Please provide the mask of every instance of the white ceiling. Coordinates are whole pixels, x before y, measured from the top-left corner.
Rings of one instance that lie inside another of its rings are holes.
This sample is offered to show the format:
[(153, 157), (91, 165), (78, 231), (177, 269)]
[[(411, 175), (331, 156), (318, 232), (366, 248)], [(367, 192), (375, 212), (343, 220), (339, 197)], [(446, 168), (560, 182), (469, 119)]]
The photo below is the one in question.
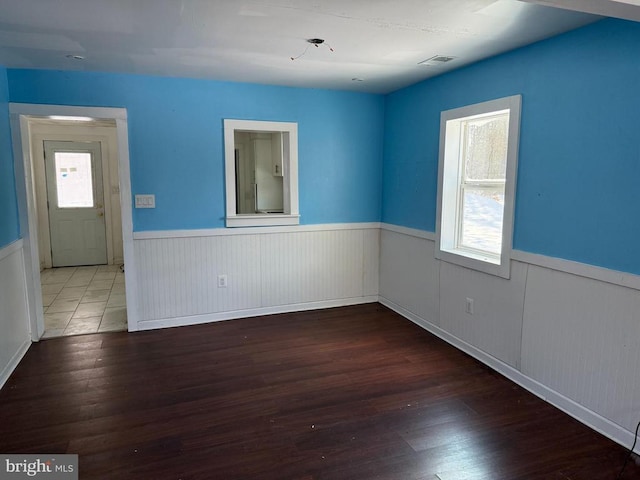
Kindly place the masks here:
[[(633, 0), (567, 0), (523, 2), (512, 0), (95, 0), (0, 0), (0, 64), (7, 67), (102, 71), (151, 74), (386, 93), (421, 80), (592, 22), (600, 18), (576, 9), (599, 14), (611, 14), (631, 18), (626, 9), (636, 14), (640, 10)], [(454, 56), (454, 60), (442, 66), (424, 66), (417, 63), (435, 55)], [(312, 45), (302, 57), (291, 61), (308, 47), (307, 38), (323, 38), (327, 43), (317, 48)], [(85, 60), (73, 60), (70, 55), (82, 55)], [(562, 9), (545, 6), (551, 4), (561, 5)]]

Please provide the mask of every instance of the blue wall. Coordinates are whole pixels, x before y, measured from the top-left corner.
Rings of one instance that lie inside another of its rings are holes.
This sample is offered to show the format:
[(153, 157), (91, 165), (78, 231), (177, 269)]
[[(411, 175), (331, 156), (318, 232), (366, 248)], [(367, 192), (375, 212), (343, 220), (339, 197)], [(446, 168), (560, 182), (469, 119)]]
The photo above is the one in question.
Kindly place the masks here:
[(7, 77), (7, 71), (4, 67), (0, 67), (0, 248), (13, 242), (19, 238), (19, 224), (14, 172), (12, 148), (9, 121), (9, 116), (8, 105), (9, 97)]
[[(440, 111), (509, 95), (522, 94), (523, 100), (514, 247), (522, 250), (640, 274), (638, 242), (640, 235), (640, 149), (638, 119), (640, 115), (640, 23), (606, 20), (406, 88), (387, 96), (196, 80), (113, 74), (22, 70), (8, 70), (10, 101), (19, 102), (121, 107), (128, 109), (133, 193), (155, 193), (156, 210), (134, 210), (134, 230), (210, 228), (223, 226), (224, 207), (222, 118), (264, 119), (299, 122), (300, 143), (300, 204), (303, 224), (380, 221), (431, 231), (435, 230), (439, 123)], [(0, 245), (18, 238), (15, 198), (8, 133), (0, 135), (2, 181)], [(6, 87), (0, 74), (0, 132), (6, 132)]]
[(522, 94), (521, 132), (514, 239), (516, 249), (640, 274), (640, 93), (640, 24), (609, 19), (412, 86), (387, 96), (385, 106), (385, 151), (383, 185), (383, 222), (435, 232), (439, 123), (440, 111), (510, 95)]
[(156, 195), (156, 209), (134, 210), (134, 227), (135, 231), (224, 227), (224, 195), (223, 118), (230, 118), (299, 122), (299, 174), (301, 223), (306, 224), (380, 221), (381, 208), (383, 131), (384, 127), (384, 97), (376, 95), (199, 80), (115, 74), (26, 70), (9, 70), (8, 75), (12, 102), (91, 106), (125, 107), (128, 112), (132, 193), (152, 193)]

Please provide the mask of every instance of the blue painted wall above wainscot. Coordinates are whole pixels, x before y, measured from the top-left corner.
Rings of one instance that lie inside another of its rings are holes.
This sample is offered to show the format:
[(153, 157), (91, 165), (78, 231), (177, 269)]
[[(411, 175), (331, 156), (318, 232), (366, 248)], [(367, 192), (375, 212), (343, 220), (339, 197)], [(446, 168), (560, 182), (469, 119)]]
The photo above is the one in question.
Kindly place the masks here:
[(380, 221), (382, 173), (382, 148), (384, 125), (384, 97), (378, 95), (190, 79), (103, 73), (46, 71), (37, 70), (8, 70), (9, 88), (12, 102), (86, 106), (125, 107), (128, 113), (132, 194), (156, 194), (156, 209), (133, 210), (135, 231), (212, 228), (224, 227), (224, 187), (223, 118), (297, 122), (299, 131), (299, 174), (301, 223), (308, 224)]
[(388, 95), (385, 100), (385, 140), (382, 218), (384, 222), (435, 232), (439, 129), (440, 113), (444, 110), (516, 94), (523, 95), (514, 241), (515, 249), (640, 274), (640, 190), (637, 186), (640, 179), (640, 96), (637, 89), (640, 81), (640, 23), (608, 19), (429, 80)]
[(0, 248), (1, 248), (17, 240), (20, 235), (13, 160), (8, 108), (9, 94), (7, 76), (7, 71), (4, 67), (0, 67)]

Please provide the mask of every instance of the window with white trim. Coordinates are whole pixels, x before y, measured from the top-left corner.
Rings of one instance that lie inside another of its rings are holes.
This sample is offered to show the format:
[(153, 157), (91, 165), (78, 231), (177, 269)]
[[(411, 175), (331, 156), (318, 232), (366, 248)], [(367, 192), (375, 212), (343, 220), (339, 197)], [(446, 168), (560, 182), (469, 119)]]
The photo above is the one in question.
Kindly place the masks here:
[(246, 120), (224, 119), (224, 130), (226, 205), (226, 227), (235, 227), (291, 225), (299, 225), (298, 194), (298, 148), (297, 123)]
[(436, 229), (436, 256), (442, 260), (508, 278), (510, 274), (510, 264), (513, 229), (513, 220), (518, 149), (521, 97), (517, 95), (442, 112), (441, 120), (438, 190), (438, 205)]

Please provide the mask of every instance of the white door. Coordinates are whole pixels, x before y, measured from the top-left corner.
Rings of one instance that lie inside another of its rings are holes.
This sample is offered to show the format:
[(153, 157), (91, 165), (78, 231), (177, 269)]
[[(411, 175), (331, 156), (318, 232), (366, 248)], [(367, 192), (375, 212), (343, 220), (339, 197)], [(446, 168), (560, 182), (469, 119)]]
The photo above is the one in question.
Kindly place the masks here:
[(102, 177), (102, 162), (99, 142), (44, 141), (47, 192), (52, 258), (53, 267), (107, 264), (106, 233), (104, 211), (104, 199)]

